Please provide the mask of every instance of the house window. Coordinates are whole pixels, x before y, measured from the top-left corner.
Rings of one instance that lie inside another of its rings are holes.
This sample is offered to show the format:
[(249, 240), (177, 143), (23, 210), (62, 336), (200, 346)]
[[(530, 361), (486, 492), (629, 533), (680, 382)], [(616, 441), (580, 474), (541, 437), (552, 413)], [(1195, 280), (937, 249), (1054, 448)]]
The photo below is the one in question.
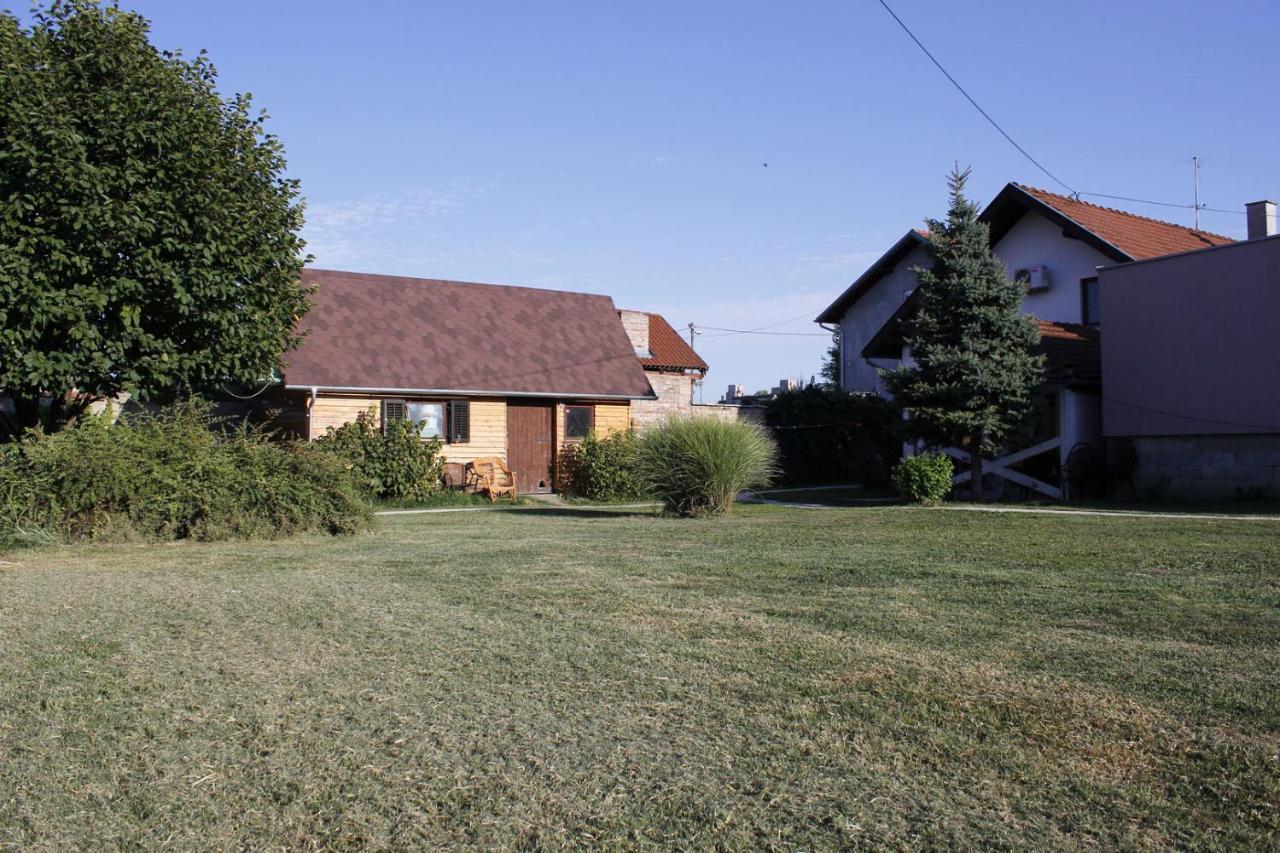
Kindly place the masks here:
[(407, 403), (408, 419), (418, 425), (418, 431), (421, 438), (435, 438), (444, 436), (444, 403)]
[(594, 423), (594, 406), (584, 405), (571, 405), (565, 407), (565, 439), (570, 440), (580, 440), (586, 437), (593, 427)]
[(1100, 326), (1100, 307), (1098, 281), (1096, 277), (1081, 279), (1082, 322), (1086, 325), (1093, 326)]
[(383, 417), (384, 429), (389, 422), (396, 420), (408, 420), (417, 425), (420, 436), (425, 439), (444, 437), (444, 403), (407, 402), (403, 400), (383, 400)]

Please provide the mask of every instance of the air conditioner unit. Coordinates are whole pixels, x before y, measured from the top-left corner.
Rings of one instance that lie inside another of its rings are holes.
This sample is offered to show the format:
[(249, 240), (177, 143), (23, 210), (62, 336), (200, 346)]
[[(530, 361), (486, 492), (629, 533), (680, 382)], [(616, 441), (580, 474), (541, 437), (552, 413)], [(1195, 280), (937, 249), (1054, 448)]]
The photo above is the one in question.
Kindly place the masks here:
[(1016, 270), (1014, 279), (1024, 284), (1029, 292), (1034, 293), (1050, 290), (1051, 280), (1049, 269), (1042, 264)]

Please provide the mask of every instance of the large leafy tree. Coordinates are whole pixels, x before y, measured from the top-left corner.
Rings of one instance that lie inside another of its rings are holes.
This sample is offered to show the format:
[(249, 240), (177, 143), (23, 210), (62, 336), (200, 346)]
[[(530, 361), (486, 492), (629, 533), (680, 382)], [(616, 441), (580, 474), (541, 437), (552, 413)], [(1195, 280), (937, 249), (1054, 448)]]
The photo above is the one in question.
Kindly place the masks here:
[(83, 0), (59, 0), (34, 11), (29, 27), (9, 13), (0, 14), (0, 394), (12, 398), (22, 427), (38, 422), (41, 396), (54, 397), (53, 418), (66, 418), (87, 401), (124, 392), (151, 399), (266, 379), (294, 340), (294, 325), (308, 303), (297, 277), (304, 260), (298, 183), (286, 177), (282, 146), (264, 127), (265, 113), (253, 114), (248, 94), (224, 100), (215, 90), (216, 72), (204, 53), (193, 59), (158, 50), (148, 42), (149, 23), (137, 14)]
[(949, 177), (950, 203), (946, 221), (928, 220), (933, 259), (931, 268), (916, 268), (918, 309), (906, 326), (906, 340), (915, 364), (884, 373), (885, 385), (908, 413), (907, 433), (930, 443), (965, 447), (969, 453), (975, 496), (981, 500), (982, 453), (994, 450), (1024, 422), (1043, 372), (1043, 357), (1033, 353), (1040, 336), (1035, 320), (1021, 311), (1026, 286), (1010, 278), (1002, 262), (991, 253), (988, 226), (978, 219), (979, 207), (963, 195), (969, 171), (956, 168)]

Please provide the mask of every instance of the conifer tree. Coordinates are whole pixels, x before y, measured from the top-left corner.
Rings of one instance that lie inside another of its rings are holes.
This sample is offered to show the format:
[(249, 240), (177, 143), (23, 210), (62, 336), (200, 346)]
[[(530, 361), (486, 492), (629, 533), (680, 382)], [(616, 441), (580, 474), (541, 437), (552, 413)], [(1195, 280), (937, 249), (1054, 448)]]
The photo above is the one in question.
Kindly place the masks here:
[(907, 413), (907, 434), (931, 444), (961, 446), (969, 452), (974, 498), (982, 500), (982, 453), (993, 451), (1019, 427), (1031, 409), (1033, 394), (1043, 375), (1043, 358), (1032, 351), (1040, 339), (1035, 319), (1021, 311), (1026, 286), (1009, 278), (1004, 264), (991, 253), (988, 225), (978, 219), (979, 207), (963, 195), (970, 170), (957, 167), (949, 177), (950, 203), (946, 221), (928, 220), (933, 259), (931, 268), (916, 268), (918, 311), (905, 325), (906, 341), (914, 364), (883, 373), (886, 386)]

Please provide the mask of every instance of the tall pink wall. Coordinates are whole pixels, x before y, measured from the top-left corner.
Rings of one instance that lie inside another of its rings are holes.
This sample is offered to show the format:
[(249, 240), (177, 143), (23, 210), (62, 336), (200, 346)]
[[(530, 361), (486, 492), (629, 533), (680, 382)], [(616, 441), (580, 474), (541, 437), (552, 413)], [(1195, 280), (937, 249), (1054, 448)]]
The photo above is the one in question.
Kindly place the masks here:
[(1103, 402), (1103, 431), (1108, 437), (1261, 433), (1280, 433), (1280, 236), (1148, 261), (1105, 268), (1100, 271)]

